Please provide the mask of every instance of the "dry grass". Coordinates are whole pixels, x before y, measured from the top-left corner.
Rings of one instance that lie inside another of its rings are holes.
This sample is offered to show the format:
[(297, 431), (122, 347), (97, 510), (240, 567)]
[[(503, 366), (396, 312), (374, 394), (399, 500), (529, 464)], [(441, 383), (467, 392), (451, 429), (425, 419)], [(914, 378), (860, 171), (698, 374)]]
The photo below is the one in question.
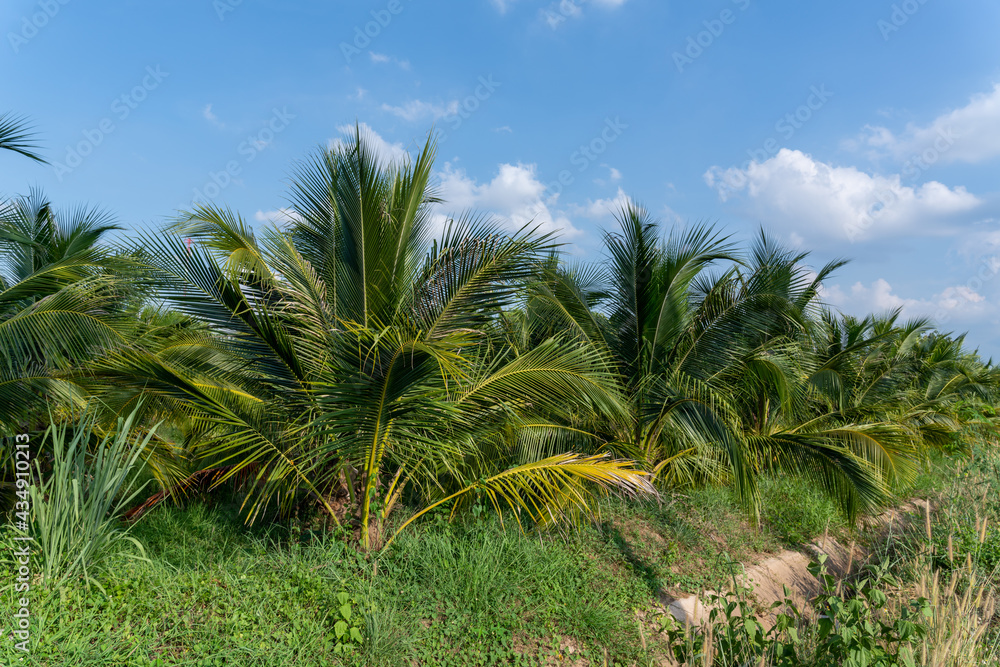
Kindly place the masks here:
[[(929, 600), (933, 614), (928, 625), (928, 634), (923, 643), (920, 666), (925, 667), (970, 667), (974, 665), (997, 665), (998, 645), (988, 646), (986, 640), (997, 613), (997, 571), (984, 575), (973, 564), (971, 555), (967, 555), (964, 563), (955, 563), (952, 536), (948, 537), (948, 555), (952, 568), (945, 581), (942, 571), (934, 568), (929, 558), (923, 555), (917, 565), (918, 577), (913, 593)], [(987, 499), (983, 497), (976, 508), (976, 530), (980, 545), (986, 541), (988, 519), (979, 519)], [(928, 543), (933, 539), (929, 508), (925, 513), (925, 530)]]
[(995, 645), (991, 650), (984, 645), (987, 634), (997, 609), (995, 595), (987, 581), (972, 568), (970, 561), (967, 565), (952, 571), (945, 581), (939, 571), (932, 571), (928, 566), (921, 575), (914, 592), (918, 596), (928, 598), (934, 613), (929, 622), (928, 634), (923, 643), (920, 665), (924, 667), (969, 667), (973, 665), (996, 665), (997, 656)]

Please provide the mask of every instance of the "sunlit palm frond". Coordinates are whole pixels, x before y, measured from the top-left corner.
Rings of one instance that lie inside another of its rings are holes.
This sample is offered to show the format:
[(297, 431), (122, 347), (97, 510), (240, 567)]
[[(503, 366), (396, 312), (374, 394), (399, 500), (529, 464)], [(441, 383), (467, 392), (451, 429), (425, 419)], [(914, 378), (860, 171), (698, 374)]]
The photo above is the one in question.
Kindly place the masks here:
[(564, 454), (515, 467), (469, 485), (422, 510), (406, 521), (387, 542), (387, 547), (401, 530), (427, 512), (444, 503), (472, 493), (482, 494), (502, 517), (505, 509), (511, 509), (518, 523), (523, 529), (522, 513), (535, 523), (545, 524), (577, 512), (593, 513), (595, 491), (620, 493), (631, 496), (656, 495), (645, 471), (635, 469), (630, 462), (613, 460), (603, 456), (580, 456), (572, 454)]

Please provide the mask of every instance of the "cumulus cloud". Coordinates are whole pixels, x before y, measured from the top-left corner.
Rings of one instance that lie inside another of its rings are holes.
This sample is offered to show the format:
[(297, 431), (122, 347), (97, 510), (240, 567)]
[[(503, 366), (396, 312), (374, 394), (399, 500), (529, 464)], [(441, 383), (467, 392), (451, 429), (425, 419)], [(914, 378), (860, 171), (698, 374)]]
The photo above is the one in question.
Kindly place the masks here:
[(535, 165), (513, 164), (500, 164), (494, 177), (490, 181), (481, 183), (450, 163), (446, 163), (439, 175), (438, 191), (445, 205), (435, 216), (438, 224), (443, 226), (446, 217), (444, 211), (456, 212), (466, 210), (473, 210), (492, 214), (504, 222), (509, 229), (516, 230), (530, 223), (537, 225), (541, 232), (559, 232), (562, 240), (570, 240), (582, 234), (564, 213), (553, 209), (559, 196), (547, 194), (545, 185), (537, 178)]
[(267, 211), (259, 210), (254, 214), (254, 218), (257, 222), (266, 223), (273, 223), (280, 226), (288, 223), (298, 217), (297, 213), (290, 208), (283, 207), (276, 209)]
[(209, 103), (203, 108), (202, 113), (203, 117), (211, 123), (216, 126), (220, 128), (224, 128), (225, 124), (219, 120), (217, 115), (212, 111), (213, 104)]
[(783, 148), (774, 156), (762, 162), (752, 161), (745, 169), (712, 167), (704, 174), (705, 183), (717, 190), (722, 201), (741, 196), (751, 214), (771, 226), (807, 237), (855, 241), (904, 233), (945, 234), (954, 232), (956, 217), (965, 216), (981, 205), (982, 201), (963, 187), (950, 188), (939, 182), (931, 181), (918, 186), (903, 185), (900, 175), (883, 176), (864, 172), (854, 167), (836, 167), (816, 160), (800, 151)]
[(995, 84), (991, 92), (974, 95), (966, 106), (942, 114), (926, 125), (909, 124), (899, 135), (882, 126), (867, 126), (860, 140), (850, 143), (848, 147), (868, 146), (872, 151), (873, 156), (887, 155), (901, 160), (979, 163), (1000, 156), (1000, 84)]
[(848, 312), (858, 314), (862, 313), (881, 312), (894, 309), (919, 306), (921, 302), (915, 299), (906, 299), (894, 293), (891, 285), (882, 277), (867, 286), (858, 281), (846, 291), (838, 284), (823, 287), (820, 292), (821, 298), (828, 303)]
[(419, 100), (411, 100), (399, 106), (394, 106), (387, 104), (383, 104), (381, 109), (409, 122), (414, 122), (428, 119), (435, 120), (455, 114), (459, 111), (459, 100), (453, 100), (443, 104), (435, 103)]
[(611, 217), (619, 211), (631, 201), (622, 188), (619, 188), (615, 197), (611, 198), (604, 198), (593, 200), (588, 199), (586, 203), (581, 205), (572, 205), (570, 209), (573, 214), (595, 219)]
[(371, 61), (376, 64), (394, 64), (405, 70), (410, 70), (410, 64), (408, 60), (401, 60), (390, 55), (370, 51), (369, 54)]
[(977, 222), (970, 230), (963, 234), (956, 248), (958, 255), (962, 257), (967, 266), (977, 266), (981, 265), (995, 269), (1000, 266), (1000, 220), (990, 218)]
[(868, 285), (857, 282), (846, 290), (838, 284), (821, 287), (820, 297), (826, 302), (845, 312), (856, 315), (883, 312), (900, 308), (903, 318), (929, 317), (940, 325), (955, 318), (964, 321), (971, 321), (981, 319), (995, 311), (988, 299), (975, 288), (980, 285), (951, 285), (927, 299), (910, 298), (899, 295), (887, 280), (880, 278)]
[(622, 178), (622, 174), (620, 170), (607, 164), (602, 163), (601, 166), (609, 170), (609, 175), (607, 180), (599, 178), (593, 180), (598, 186), (604, 186), (610, 183), (618, 183)]
[[(535, 165), (501, 163), (490, 180), (481, 182), (451, 163), (445, 163), (443, 169), (436, 173), (435, 191), (443, 203), (435, 205), (432, 215), (435, 236), (443, 231), (448, 218), (466, 211), (472, 211), (497, 218), (508, 230), (515, 231), (529, 224), (543, 233), (557, 232), (561, 241), (583, 240), (585, 234), (575, 226), (566, 212), (558, 207), (558, 194), (547, 192), (547, 187), (538, 177)], [(409, 156), (403, 144), (389, 142), (367, 125), (360, 123), (361, 134), (367, 134), (384, 160), (399, 160)], [(254, 217), (259, 221), (278, 219), (289, 214), (284, 208), (274, 211), (260, 212)], [(353, 135), (354, 125), (342, 125), (337, 128), (342, 134)], [(330, 140), (331, 147), (342, 145), (343, 139)], [(580, 250), (575, 246), (570, 246), (569, 251)]]

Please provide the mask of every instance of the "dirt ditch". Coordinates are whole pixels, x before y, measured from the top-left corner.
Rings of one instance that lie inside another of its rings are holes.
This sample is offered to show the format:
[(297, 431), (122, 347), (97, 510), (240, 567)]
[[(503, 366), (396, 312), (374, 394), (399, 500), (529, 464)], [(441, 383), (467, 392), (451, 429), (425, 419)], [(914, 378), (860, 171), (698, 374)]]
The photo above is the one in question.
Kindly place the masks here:
[[(791, 598), (799, 609), (807, 609), (809, 599), (820, 593), (820, 583), (809, 571), (809, 565), (825, 553), (827, 570), (837, 578), (844, 578), (858, 569), (871, 555), (855, 543), (846, 545), (829, 536), (824, 536), (800, 550), (787, 550), (758, 563), (746, 566), (742, 574), (735, 576), (739, 586), (751, 589), (753, 597), (761, 609), (768, 609), (772, 603), (785, 601), (785, 587), (789, 589)], [(887, 511), (865, 522), (862, 530), (874, 532), (877, 537), (889, 536), (900, 522), (914, 520), (928, 510), (926, 501), (917, 500)], [(704, 619), (708, 611), (705, 600), (712, 592), (706, 591), (700, 594), (677, 599), (665, 599), (660, 602), (678, 621), (697, 625)], [(765, 615), (761, 619), (765, 624), (773, 619)]]

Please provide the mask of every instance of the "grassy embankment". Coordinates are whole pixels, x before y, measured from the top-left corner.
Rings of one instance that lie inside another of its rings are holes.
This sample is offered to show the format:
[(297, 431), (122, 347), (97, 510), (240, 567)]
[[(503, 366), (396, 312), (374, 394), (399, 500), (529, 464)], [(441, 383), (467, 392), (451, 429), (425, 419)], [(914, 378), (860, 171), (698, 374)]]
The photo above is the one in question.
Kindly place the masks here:
[[(852, 539), (831, 503), (800, 481), (784, 479), (764, 483), (765, 513), (761, 528), (751, 529), (726, 489), (706, 489), (642, 504), (604, 503), (600, 523), (574, 531), (523, 535), (484, 513), (481, 518), (449, 524), (441, 514), (421, 523), (377, 558), (364, 558), (342, 542), (310, 532), (308, 520), (287, 521), (245, 529), (231, 505), (211, 506), (195, 501), (184, 509), (162, 506), (141, 521), (131, 533), (145, 546), (146, 561), (116, 555), (96, 576), (101, 587), (70, 586), (60, 591), (34, 590), (32, 663), (43, 665), (282, 665), (360, 664), (371, 665), (589, 664), (656, 665), (665, 653), (665, 636), (658, 632), (662, 598), (724, 587), (734, 569), (828, 531)], [(985, 589), (995, 590), (1000, 547), (1000, 455), (981, 446), (971, 460), (938, 459), (922, 477), (914, 494), (932, 498), (935, 508), (930, 542), (921, 521), (880, 550), (877, 557), (902, 575), (903, 595), (921, 591), (916, 556), (931, 554), (943, 577), (938, 588), (947, 588), (948, 572), (970, 561)], [(344, 656), (336, 652), (336, 623), (342, 620), (359, 629), (364, 641)], [(996, 627), (975, 641), (998, 660)], [(0, 620), (7, 629), (14, 595), (6, 590)], [(8, 640), (3, 647), (7, 664), (18, 664)], [(960, 583), (956, 595), (960, 597), (969, 587)]]

